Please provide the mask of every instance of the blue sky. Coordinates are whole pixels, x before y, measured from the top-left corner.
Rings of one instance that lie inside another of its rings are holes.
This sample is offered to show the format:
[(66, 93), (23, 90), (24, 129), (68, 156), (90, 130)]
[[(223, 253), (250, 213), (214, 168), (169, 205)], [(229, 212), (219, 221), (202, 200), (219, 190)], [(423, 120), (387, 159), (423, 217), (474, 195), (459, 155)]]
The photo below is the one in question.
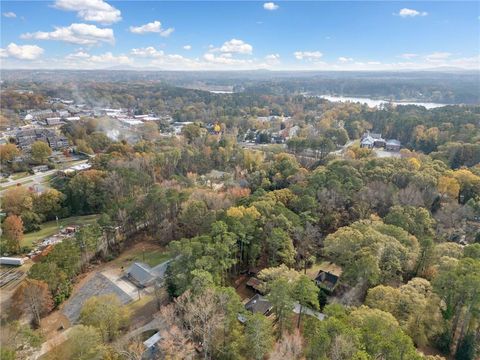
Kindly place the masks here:
[(473, 69), (480, 69), (480, 2), (439, 1), (435, 2), (365, 1), (321, 1), (317, 2), (283, 1), (274, 2), (238, 1), (197, 2), (73, 0), (55, 0), (51, 1), (1, 1), (1, 63), (3, 68), (104, 68), (119, 66), (172, 70), (203, 70), (252, 69), (265, 68), (275, 70), (394, 70), (430, 68), (452, 66)]

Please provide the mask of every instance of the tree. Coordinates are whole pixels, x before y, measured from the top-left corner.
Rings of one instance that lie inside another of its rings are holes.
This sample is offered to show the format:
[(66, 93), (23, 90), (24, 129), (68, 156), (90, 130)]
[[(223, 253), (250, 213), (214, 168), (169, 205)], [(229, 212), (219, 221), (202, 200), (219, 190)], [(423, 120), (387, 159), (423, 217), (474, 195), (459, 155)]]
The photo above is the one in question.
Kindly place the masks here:
[(365, 303), (366, 305), (391, 313), (399, 322), (402, 328), (414, 341), (419, 347), (427, 344), (441, 334), (444, 329), (444, 322), (441, 311), (442, 309), (440, 298), (432, 291), (432, 287), (427, 280), (420, 278), (415, 278), (399, 288), (394, 288), (380, 285), (369, 290)]
[(394, 225), (402, 228), (411, 234), (415, 235), (417, 238), (430, 237), (434, 235), (434, 230), (435, 220), (431, 217), (430, 212), (426, 209), (421, 207), (405, 206), (393, 206), (390, 210), (386, 217), (384, 219), (385, 223)]
[(20, 249), (20, 244), (23, 237), (23, 221), (19, 216), (15, 215), (9, 215), (4, 221), (2, 225), (3, 236), (6, 240), (6, 246), (8, 252), (17, 253)]
[(280, 335), (282, 335), (286, 326), (288, 326), (289, 320), (291, 316), (294, 305), (294, 301), (292, 297), (293, 290), (291, 285), (286, 278), (280, 278), (273, 281), (270, 285), (270, 291), (267, 296), (273, 307), (274, 312), (278, 321), (278, 326)]
[(319, 289), (307, 275), (301, 275), (295, 284), (293, 290), (294, 298), (300, 305), (300, 311), (297, 324), (297, 328), (300, 328), (301, 321), (303, 309), (305, 307), (311, 307), (315, 309), (319, 309), (318, 300), (318, 295)]
[(0, 145), (0, 161), (2, 165), (5, 165), (10, 161), (20, 154), (20, 152), (16, 146), (15, 144), (3, 144), (5, 145)]
[(295, 249), (292, 240), (288, 234), (283, 229), (279, 228), (274, 228), (271, 233), (267, 238), (267, 244), (270, 256), (269, 265), (274, 266), (279, 264), (279, 262), (291, 266), (294, 264), (295, 258)]
[(49, 313), (53, 308), (53, 301), (50, 293), (48, 290), (48, 285), (44, 282), (32, 279), (25, 279), (15, 291), (12, 297), (12, 305), (15, 311), (20, 314), (27, 313), (31, 316), (32, 322), (35, 327), (39, 327), (41, 317)]
[(191, 237), (207, 232), (215, 218), (215, 214), (208, 209), (204, 201), (197, 201), (189, 201), (183, 204), (182, 209), (180, 213), (178, 218), (180, 230), (185, 237)]
[(250, 358), (256, 360), (262, 360), (266, 354), (270, 352), (273, 344), (272, 324), (270, 320), (263, 315), (258, 313), (250, 314), (246, 323), (245, 330), (247, 346), (246, 351)]
[(221, 306), (220, 299), (212, 288), (206, 288), (202, 292), (194, 295), (189, 291), (185, 292), (183, 295), (176, 299), (176, 305), (183, 318), (186, 329), (188, 329), (191, 338), (202, 343), (204, 359), (210, 359), (212, 351), (214, 339), (224, 321), (225, 315), (221, 310)]
[(150, 141), (154, 141), (159, 135), (158, 127), (156, 123), (154, 122), (147, 122), (142, 125), (142, 126), (140, 130), (141, 135), (145, 140)]
[(33, 193), (25, 187), (21, 186), (17, 186), (7, 189), (4, 193), (2, 199), (2, 206), (4, 211), (8, 214), (13, 214), (21, 216), (24, 213), (28, 211), (32, 211), (33, 207)]
[(180, 329), (177, 325), (173, 324), (166, 329), (160, 332), (161, 338), (159, 345), (165, 360), (188, 359), (192, 359), (195, 353), (195, 349), (193, 344), (189, 340), (184, 331)]
[(44, 221), (52, 220), (62, 215), (61, 211), (62, 207), (62, 203), (65, 199), (65, 195), (59, 191), (55, 189), (47, 189), (37, 196), (33, 197), (33, 211), (43, 218), (41, 219)]
[(438, 185), (437, 185), (439, 193), (444, 197), (456, 200), (458, 197), (460, 189), (460, 186), (458, 182), (455, 178), (445, 176), (441, 176), (438, 180)]
[(71, 290), (71, 283), (64, 271), (58, 267), (56, 263), (48, 261), (35, 263), (31, 268), (28, 273), (28, 278), (39, 280), (44, 282), (48, 284), (48, 287), (53, 297), (55, 304), (58, 305), (64, 301), (65, 299), (69, 297)]
[[(66, 202), (69, 206), (74, 214), (88, 214), (101, 212), (102, 208), (106, 206), (106, 196), (105, 189), (103, 186), (106, 175), (106, 172), (98, 170), (87, 170), (75, 175), (68, 184), (66, 191), (67, 197)], [(110, 183), (109, 186), (113, 186)]]
[(70, 331), (66, 341), (50, 351), (47, 355), (47, 360), (102, 360), (105, 348), (102, 342), (102, 338), (98, 330), (94, 326), (75, 325)]
[(412, 271), (415, 265), (415, 261), (418, 257), (419, 247), (417, 239), (402, 229), (392, 225), (387, 225), (379, 221), (364, 221), (356, 222), (349, 226), (341, 228), (334, 233), (327, 236), (324, 243), (324, 253), (332, 260), (343, 267), (342, 278), (353, 284), (364, 282), (374, 285), (381, 283), (397, 281), (404, 275)]
[(37, 163), (44, 164), (52, 153), (52, 151), (48, 144), (42, 141), (36, 141), (32, 144), (31, 149), (31, 157), (33, 161)]
[(295, 330), (292, 334), (285, 333), (280, 341), (276, 343), (274, 349), (270, 354), (269, 359), (272, 360), (300, 360), (304, 359), (303, 354), (304, 350), (303, 341), (302, 335), (300, 334), (299, 330)]
[(443, 262), (439, 267), (438, 275), (433, 279), (433, 286), (435, 291), (442, 299), (446, 304), (446, 308), (444, 312), (444, 317), (451, 320), (450, 335), (451, 353), (455, 354), (466, 335), (472, 331), (472, 324), (479, 320), (480, 308), (480, 261), (472, 258), (464, 258), (457, 261), (453, 261)]
[(476, 351), (475, 340), (475, 335), (472, 333), (470, 333), (462, 340), (455, 355), (455, 360), (474, 360), (475, 358)]
[(351, 325), (358, 330), (366, 351), (373, 359), (382, 359), (401, 360), (405, 359), (420, 360), (421, 356), (417, 353), (412, 341), (401, 329), (398, 323), (392, 315), (377, 309), (373, 309), (363, 306), (352, 311), (348, 320)]
[(121, 328), (125, 326), (128, 320), (129, 316), (127, 309), (122, 306), (117, 296), (112, 294), (112, 295), (95, 296), (88, 299), (84, 304), (81, 310), (80, 317), (80, 321), (83, 325), (92, 326), (99, 330), (102, 338), (105, 342), (113, 340), (118, 335)]

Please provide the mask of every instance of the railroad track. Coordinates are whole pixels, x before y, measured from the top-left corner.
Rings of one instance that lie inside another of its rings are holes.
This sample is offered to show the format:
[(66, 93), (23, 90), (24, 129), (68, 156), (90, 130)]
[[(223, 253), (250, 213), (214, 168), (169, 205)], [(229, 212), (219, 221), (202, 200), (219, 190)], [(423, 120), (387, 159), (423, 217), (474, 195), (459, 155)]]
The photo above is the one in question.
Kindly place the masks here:
[(0, 274), (0, 288), (4, 288), (10, 285), (12, 285), (12, 286), (16, 284), (22, 280), (25, 274), (24, 272), (16, 269), (10, 269), (6, 271), (5, 271)]

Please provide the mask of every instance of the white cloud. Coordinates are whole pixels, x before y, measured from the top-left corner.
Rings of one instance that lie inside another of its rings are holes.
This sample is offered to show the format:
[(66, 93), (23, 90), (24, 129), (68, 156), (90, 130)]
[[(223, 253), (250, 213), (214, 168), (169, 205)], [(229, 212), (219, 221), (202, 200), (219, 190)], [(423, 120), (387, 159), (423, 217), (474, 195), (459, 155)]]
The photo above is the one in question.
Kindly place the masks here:
[(403, 8), (399, 11), (398, 15), (405, 18), (408, 17), (425, 16), (429, 14), (426, 12), (421, 12), (414, 9), (404, 8)]
[(98, 22), (102, 24), (110, 24), (118, 22), (122, 19), (120, 11), (102, 0), (56, 0), (54, 6), (58, 9), (77, 12), (77, 16), (82, 19), (88, 21)]
[(411, 59), (417, 57), (418, 57), (418, 55), (413, 53), (403, 53), (405, 54), (401, 54), (400, 57), (404, 59)]
[(15, 18), (18, 16), (13, 12), (5, 12), (1, 14), (3, 15), (3, 16), (7, 18)]
[(173, 28), (163, 29), (162, 26), (161, 22), (157, 20), (147, 24), (135, 27), (136, 26), (130, 26), (130, 32), (137, 34), (154, 33), (158, 33), (160, 36), (167, 37), (172, 33), (173, 33), (174, 29)]
[(219, 64), (224, 65), (243, 65), (247, 64), (252, 63), (252, 60), (248, 59), (239, 59), (233, 58), (231, 53), (225, 53), (218, 56), (212, 53), (208, 53), (204, 54), (203, 59), (209, 63)]
[(36, 45), (18, 45), (14, 43), (10, 43), (5, 49), (0, 49), (0, 57), (4, 58), (11, 57), (22, 60), (35, 60), (43, 54), (44, 50), (40, 47)]
[(135, 48), (131, 50), (131, 54), (135, 56), (152, 58), (164, 56), (164, 52), (162, 50), (158, 50), (151, 46), (150, 47), (142, 48)]
[(272, 2), (268, 2), (263, 4), (263, 8), (266, 10), (273, 11), (278, 9), (279, 7), (278, 5)]
[(298, 51), (294, 52), (294, 55), (297, 60), (304, 60), (311, 61), (320, 59), (323, 55), (321, 52), (317, 51)]
[(243, 41), (244, 40), (234, 39), (229, 40), (231, 41), (227, 41), (219, 48), (221, 49), (213, 49), (210, 51), (219, 51), (225, 53), (251, 54), (253, 50), (253, 47), (249, 44)]
[(66, 59), (85, 59), (90, 57), (90, 54), (87, 53), (83, 51), (77, 51), (76, 53), (68, 54), (66, 57)]
[(338, 61), (342, 63), (352, 62), (353, 60), (353, 58), (349, 57), (340, 57), (339, 56)]
[(280, 63), (280, 55), (278, 54), (270, 54), (266, 56), (265, 57), (265, 62), (269, 65), (276, 65)]
[(98, 63), (119, 64), (130, 64), (132, 63), (131, 59), (124, 55), (120, 55), (116, 56), (114, 55), (110, 52), (106, 52), (106, 53), (99, 55), (93, 55), (88, 59), (91, 61)]
[(429, 62), (436, 62), (443, 61), (450, 57), (452, 54), (448, 52), (435, 52), (425, 56), (425, 60)]
[(183, 48), (185, 50), (191, 50), (192, 48), (192, 46), (190, 45), (184, 45)]
[(86, 68), (95, 68), (97, 64), (120, 65), (131, 64), (134, 62), (127, 56), (122, 54), (120, 55), (114, 55), (110, 52), (105, 53), (97, 55), (92, 55), (81, 50), (74, 53), (70, 54), (65, 57), (66, 62), (69, 67)]
[(67, 27), (55, 27), (55, 30), (51, 32), (46, 32), (38, 31), (38, 32), (22, 34), (20, 38), (25, 39), (49, 40), (64, 41), (70, 43), (82, 45), (95, 45), (102, 42), (107, 43), (114, 43), (115, 40), (113, 30), (108, 28), (99, 28), (94, 25), (79, 23), (74, 23)]

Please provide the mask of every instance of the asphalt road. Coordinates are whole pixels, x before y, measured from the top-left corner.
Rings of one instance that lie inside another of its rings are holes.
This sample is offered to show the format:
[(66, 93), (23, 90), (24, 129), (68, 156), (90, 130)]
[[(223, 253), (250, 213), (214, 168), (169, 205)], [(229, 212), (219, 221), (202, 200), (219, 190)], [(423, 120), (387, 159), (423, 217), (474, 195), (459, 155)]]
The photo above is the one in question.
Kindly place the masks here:
[[(0, 195), (6, 191), (8, 187), (13, 186), (17, 184), (25, 185), (29, 187), (33, 187), (40, 191), (46, 188), (45, 184), (42, 184), (48, 176), (55, 174), (59, 169), (49, 170), (44, 172), (40, 172), (36, 174), (24, 177), (17, 180), (11, 180), (7, 182), (1, 184), (3, 190), (0, 191)], [(76, 161), (76, 165), (85, 163), (89, 160), (82, 160), (77, 162)]]

